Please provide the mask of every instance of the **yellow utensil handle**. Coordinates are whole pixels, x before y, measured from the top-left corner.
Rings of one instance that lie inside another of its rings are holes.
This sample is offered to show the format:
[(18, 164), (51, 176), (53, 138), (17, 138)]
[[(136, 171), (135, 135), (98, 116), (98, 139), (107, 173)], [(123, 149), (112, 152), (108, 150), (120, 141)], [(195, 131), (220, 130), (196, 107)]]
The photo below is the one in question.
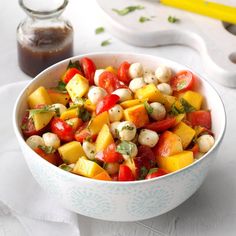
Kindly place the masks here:
[(222, 4), (215, 3), (215, 2), (200, 0), (159, 0), (162, 4), (178, 8), (189, 11), (207, 16), (218, 19), (234, 24), (236, 24), (236, 7), (227, 6)]

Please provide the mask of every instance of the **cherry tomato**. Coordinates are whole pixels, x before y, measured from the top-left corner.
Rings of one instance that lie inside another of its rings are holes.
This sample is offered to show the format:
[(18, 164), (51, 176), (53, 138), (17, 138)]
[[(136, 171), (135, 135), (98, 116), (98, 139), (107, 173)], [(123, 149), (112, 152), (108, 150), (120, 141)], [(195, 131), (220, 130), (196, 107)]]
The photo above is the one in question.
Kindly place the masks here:
[(119, 170), (118, 177), (118, 181), (134, 181), (135, 179), (131, 170), (128, 166), (124, 165), (120, 165)]
[(33, 135), (37, 135), (41, 132), (40, 131), (36, 131), (33, 120), (32, 118), (29, 118), (29, 112), (27, 112), (23, 118), (22, 120), (22, 124), (21, 127), (24, 137), (29, 137)]
[(111, 108), (119, 101), (120, 97), (118, 95), (114, 94), (109, 94), (111, 95), (108, 95), (102, 99), (102, 100), (97, 103), (96, 108), (96, 115), (97, 115), (105, 111), (107, 111)]
[(193, 112), (187, 113), (187, 119), (193, 127), (196, 126), (201, 126), (206, 128), (207, 129), (211, 129), (211, 115), (210, 111), (200, 110), (199, 111), (195, 111)]
[(89, 130), (85, 128), (86, 129), (81, 130), (77, 130), (75, 133), (75, 140), (79, 142), (82, 142), (86, 140), (91, 139), (93, 141), (97, 140), (96, 139), (97, 135), (92, 135), (90, 131)]
[(118, 88), (120, 88), (121, 85), (118, 79), (117, 75), (109, 71), (105, 71), (99, 76), (99, 80), (98, 83), (99, 87), (100, 87), (106, 90), (108, 94), (110, 94)]
[(33, 150), (44, 159), (51, 163), (52, 164), (57, 166), (63, 163), (63, 162), (57, 153), (47, 153), (40, 148), (38, 147)]
[(96, 67), (94, 63), (90, 58), (85, 57), (81, 59), (80, 62), (82, 68), (85, 76), (88, 80), (90, 85), (94, 85), (94, 76), (96, 69)]
[(165, 119), (160, 121), (153, 122), (145, 126), (145, 128), (158, 132), (162, 132), (172, 127), (176, 124), (176, 118), (174, 117), (169, 117)]
[(51, 131), (52, 132), (56, 134), (57, 134), (60, 139), (61, 140), (66, 142), (70, 142), (70, 141), (74, 140), (74, 131), (72, 127), (63, 120), (59, 118), (53, 118), (50, 125)]
[(194, 158), (199, 152), (199, 145), (196, 143), (195, 143), (192, 148), (188, 149), (188, 150), (193, 152)]
[(142, 161), (142, 165), (146, 167), (148, 170), (153, 167), (155, 166), (156, 162), (156, 158), (154, 154), (154, 153), (150, 147), (144, 145), (140, 145), (138, 148), (138, 155), (137, 155)]
[(130, 84), (129, 83), (131, 79), (129, 75), (129, 71), (130, 63), (129, 63), (125, 61), (126, 62), (124, 62), (119, 66), (118, 70), (117, 74), (118, 72), (118, 76), (119, 80), (126, 84)]
[(124, 160), (122, 154), (120, 154), (120, 153), (116, 151), (116, 147), (115, 143), (113, 143), (109, 145), (103, 152), (104, 157), (103, 158), (104, 162), (111, 163), (117, 162), (119, 163), (123, 161)]
[(196, 87), (197, 83), (197, 79), (195, 75), (189, 71), (185, 70), (187, 71), (182, 71), (178, 72), (175, 76), (171, 78), (170, 83), (171, 86), (173, 90), (179, 92), (183, 92), (187, 90), (194, 90)]
[(154, 168), (150, 169), (145, 179), (150, 179), (161, 176), (168, 174), (164, 169), (158, 168)]
[(78, 74), (82, 75), (82, 72), (76, 68), (69, 68), (65, 73), (62, 78), (62, 81), (67, 84), (74, 76), (74, 75)]

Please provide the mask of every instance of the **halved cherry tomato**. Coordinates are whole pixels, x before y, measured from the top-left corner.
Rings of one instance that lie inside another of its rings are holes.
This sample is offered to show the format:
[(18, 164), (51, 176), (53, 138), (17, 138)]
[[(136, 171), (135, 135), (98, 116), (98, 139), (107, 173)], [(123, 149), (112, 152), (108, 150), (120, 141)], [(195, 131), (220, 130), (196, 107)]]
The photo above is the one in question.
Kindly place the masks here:
[(29, 118), (29, 112), (27, 112), (23, 118), (22, 121), (21, 127), (24, 137), (28, 138), (29, 137), (33, 135), (37, 135), (41, 132), (40, 131), (36, 131), (34, 123), (32, 118)]
[(62, 78), (62, 81), (67, 84), (74, 76), (74, 75), (78, 74), (82, 75), (82, 72), (76, 68), (69, 68), (65, 73)]
[(124, 165), (120, 165), (119, 169), (118, 180), (119, 181), (134, 181), (135, 179), (131, 170), (128, 166)]
[(61, 140), (66, 142), (70, 142), (70, 141), (74, 140), (74, 131), (72, 127), (63, 120), (59, 118), (53, 118), (50, 125), (51, 131), (52, 132), (56, 134), (57, 134), (60, 139)]
[(118, 95), (114, 94), (109, 94), (111, 95), (108, 95), (102, 99), (102, 100), (97, 103), (96, 108), (96, 115), (97, 115), (105, 111), (108, 111), (110, 109), (119, 101), (120, 97)]
[(146, 167), (147, 169), (148, 170), (153, 167), (155, 166), (156, 162), (156, 158), (154, 154), (154, 153), (150, 147), (144, 145), (140, 145), (138, 148), (138, 152), (137, 157), (141, 158), (142, 162), (142, 165)]
[(129, 75), (129, 71), (130, 63), (129, 63), (125, 61), (126, 62), (124, 62), (119, 66), (118, 71), (118, 76), (119, 80), (126, 84), (130, 84), (129, 83), (131, 79)]
[(109, 71), (105, 71), (99, 76), (99, 80), (98, 83), (99, 87), (100, 87), (106, 90), (108, 94), (110, 94), (118, 88), (120, 88), (121, 85), (118, 79), (117, 75)]
[(161, 176), (168, 174), (164, 169), (158, 168), (154, 168), (150, 169), (148, 174), (147, 175), (145, 179), (150, 179)]
[(44, 159), (51, 163), (52, 164), (57, 166), (63, 163), (62, 159), (60, 157), (57, 153), (53, 152), (55, 153), (47, 153), (40, 148), (38, 147), (33, 150)]
[(82, 143), (84, 141), (90, 139), (93, 141), (95, 141), (97, 136), (98, 135), (92, 135), (90, 131), (89, 130), (85, 128), (86, 129), (81, 130), (77, 130), (75, 133), (75, 140)]
[(88, 80), (90, 85), (94, 85), (94, 76), (96, 69), (96, 67), (94, 63), (90, 58), (85, 57), (80, 60), (80, 63), (83, 70), (83, 72), (85, 76)]
[(195, 75), (189, 71), (185, 70), (186, 71), (181, 71), (177, 73), (174, 77), (171, 78), (170, 83), (171, 86), (173, 90), (179, 92), (183, 92), (187, 90), (194, 90), (196, 87), (197, 83), (197, 79)]
[(122, 155), (118, 152), (116, 151), (116, 147), (115, 143), (110, 144), (104, 151), (103, 151), (96, 153), (95, 158), (96, 159), (102, 162), (107, 163), (120, 163), (124, 160)]
[(199, 152), (199, 146), (196, 142), (192, 147), (193, 148), (188, 149), (188, 150), (193, 152), (194, 158)]
[(176, 118), (174, 117), (169, 117), (167, 118), (159, 121), (153, 122), (145, 126), (145, 128), (158, 132), (163, 132), (168, 129), (173, 127), (176, 123)]
[(210, 130), (211, 128), (211, 115), (210, 111), (204, 110), (198, 110), (200, 111), (196, 111), (188, 113), (187, 114), (187, 119), (193, 127), (196, 126), (200, 126), (205, 127), (205, 128)]

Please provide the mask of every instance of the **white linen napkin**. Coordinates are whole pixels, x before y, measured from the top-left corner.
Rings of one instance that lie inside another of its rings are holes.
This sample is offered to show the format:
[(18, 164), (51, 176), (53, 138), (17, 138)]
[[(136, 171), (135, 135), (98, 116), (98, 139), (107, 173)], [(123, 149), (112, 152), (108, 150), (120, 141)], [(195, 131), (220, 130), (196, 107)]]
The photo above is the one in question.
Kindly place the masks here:
[(51, 199), (49, 195), (42, 190), (31, 174), (24, 160), (13, 130), (12, 123), (12, 115), (14, 103), (20, 91), (27, 85), (28, 81), (11, 84), (0, 88), (0, 105), (1, 109), (0, 122), (0, 142), (1, 146), (0, 153), (0, 201), (5, 205), (4, 209), (0, 209), (0, 212), (8, 209), (20, 222), (25, 228), (29, 235), (42, 235), (46, 236), (57, 235), (69, 235), (76, 236), (80, 235), (78, 220), (78, 215), (63, 208), (58, 203)]

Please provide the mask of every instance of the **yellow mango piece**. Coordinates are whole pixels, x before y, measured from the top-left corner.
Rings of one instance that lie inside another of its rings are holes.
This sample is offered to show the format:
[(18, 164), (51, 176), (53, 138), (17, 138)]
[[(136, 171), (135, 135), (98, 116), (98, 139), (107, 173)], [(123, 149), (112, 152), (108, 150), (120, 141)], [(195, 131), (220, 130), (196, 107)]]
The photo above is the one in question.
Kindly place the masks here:
[(104, 170), (104, 171), (94, 176), (93, 179), (102, 180), (107, 181), (111, 181), (112, 180), (110, 176), (107, 172), (107, 171)]
[(117, 70), (113, 67), (111, 66), (109, 66), (105, 68), (105, 70), (111, 72), (115, 74), (117, 74)]
[(83, 156), (85, 156), (85, 154), (80, 142), (75, 141), (71, 141), (63, 145), (58, 148), (58, 151), (61, 157), (66, 164), (69, 164), (76, 163), (79, 158)]
[(143, 104), (139, 105), (133, 106), (124, 110), (124, 118), (125, 120), (133, 122), (137, 128), (143, 127), (144, 126), (149, 123), (149, 119), (148, 114)]
[(92, 135), (95, 135), (99, 133), (102, 128), (104, 124), (108, 124), (108, 125), (110, 124), (109, 120), (109, 116), (107, 111), (106, 111), (102, 113), (94, 117), (93, 117), (88, 126), (88, 128)]
[(56, 113), (52, 111), (48, 111), (48, 112), (39, 113), (35, 113), (32, 117), (36, 131), (40, 130), (46, 126), (48, 125), (52, 118), (55, 114)]
[(81, 126), (83, 123), (82, 119), (81, 119), (77, 117), (75, 118), (71, 118), (66, 120), (66, 124), (67, 123), (71, 126), (73, 130), (77, 130), (79, 126)]
[(180, 137), (182, 144), (184, 149), (187, 148), (187, 147), (190, 143), (194, 137), (196, 132), (195, 131), (194, 129), (193, 129), (189, 126), (183, 122), (181, 122), (171, 131)]
[(185, 112), (184, 114), (180, 114), (176, 116), (175, 115), (176, 121), (176, 125), (180, 123), (186, 116)]
[(114, 140), (109, 128), (107, 124), (104, 124), (100, 132), (99, 133), (95, 143), (96, 149), (97, 152), (102, 151), (109, 145), (112, 143), (114, 143)]
[(32, 109), (34, 108), (38, 105), (44, 104), (47, 105), (51, 105), (52, 103), (52, 101), (46, 89), (42, 86), (41, 86), (34, 91), (34, 92), (29, 95), (27, 100), (28, 102), (29, 107)]
[(79, 159), (76, 163), (74, 167), (72, 172), (76, 174), (91, 178), (92, 178), (100, 173), (106, 171), (95, 162), (81, 158), (79, 158)]
[(165, 99), (162, 93), (157, 89), (155, 85), (151, 83), (139, 89), (135, 92), (135, 98), (140, 99), (148, 99), (149, 102), (157, 102), (164, 103), (165, 101)]
[(197, 110), (199, 110), (201, 107), (203, 100), (203, 96), (199, 93), (194, 91), (190, 91), (190, 90), (186, 92), (185, 92), (183, 96), (181, 97), (184, 99), (192, 106)]
[(143, 103), (149, 100), (146, 98), (142, 99), (134, 99), (125, 101), (119, 104), (125, 109), (136, 105), (144, 104)]
[(96, 105), (92, 104), (90, 100), (88, 99), (87, 99), (84, 104), (84, 106), (88, 111), (93, 112), (96, 110)]
[(170, 96), (170, 95), (163, 94), (164, 99), (164, 103), (163, 104), (168, 112), (169, 111), (170, 111), (172, 106), (177, 100), (178, 99), (174, 96)]
[(66, 86), (66, 88), (70, 96), (72, 101), (75, 102), (77, 98), (81, 98), (88, 92), (89, 88), (89, 84), (88, 80), (84, 77), (78, 74), (76, 74), (68, 83)]
[(75, 109), (68, 109), (61, 114), (60, 118), (64, 120), (71, 119), (69, 118), (74, 118), (78, 117), (78, 108), (73, 108)]
[(70, 99), (70, 97), (68, 93), (61, 93), (51, 89), (48, 89), (47, 91), (50, 97), (53, 104), (55, 103), (59, 103), (65, 105), (65, 107), (68, 103)]
[(161, 157), (157, 159), (157, 163), (159, 167), (164, 169), (168, 172), (173, 172), (181, 169), (193, 163), (194, 161), (193, 152), (189, 151), (183, 151), (179, 153), (174, 155), (165, 157)]

